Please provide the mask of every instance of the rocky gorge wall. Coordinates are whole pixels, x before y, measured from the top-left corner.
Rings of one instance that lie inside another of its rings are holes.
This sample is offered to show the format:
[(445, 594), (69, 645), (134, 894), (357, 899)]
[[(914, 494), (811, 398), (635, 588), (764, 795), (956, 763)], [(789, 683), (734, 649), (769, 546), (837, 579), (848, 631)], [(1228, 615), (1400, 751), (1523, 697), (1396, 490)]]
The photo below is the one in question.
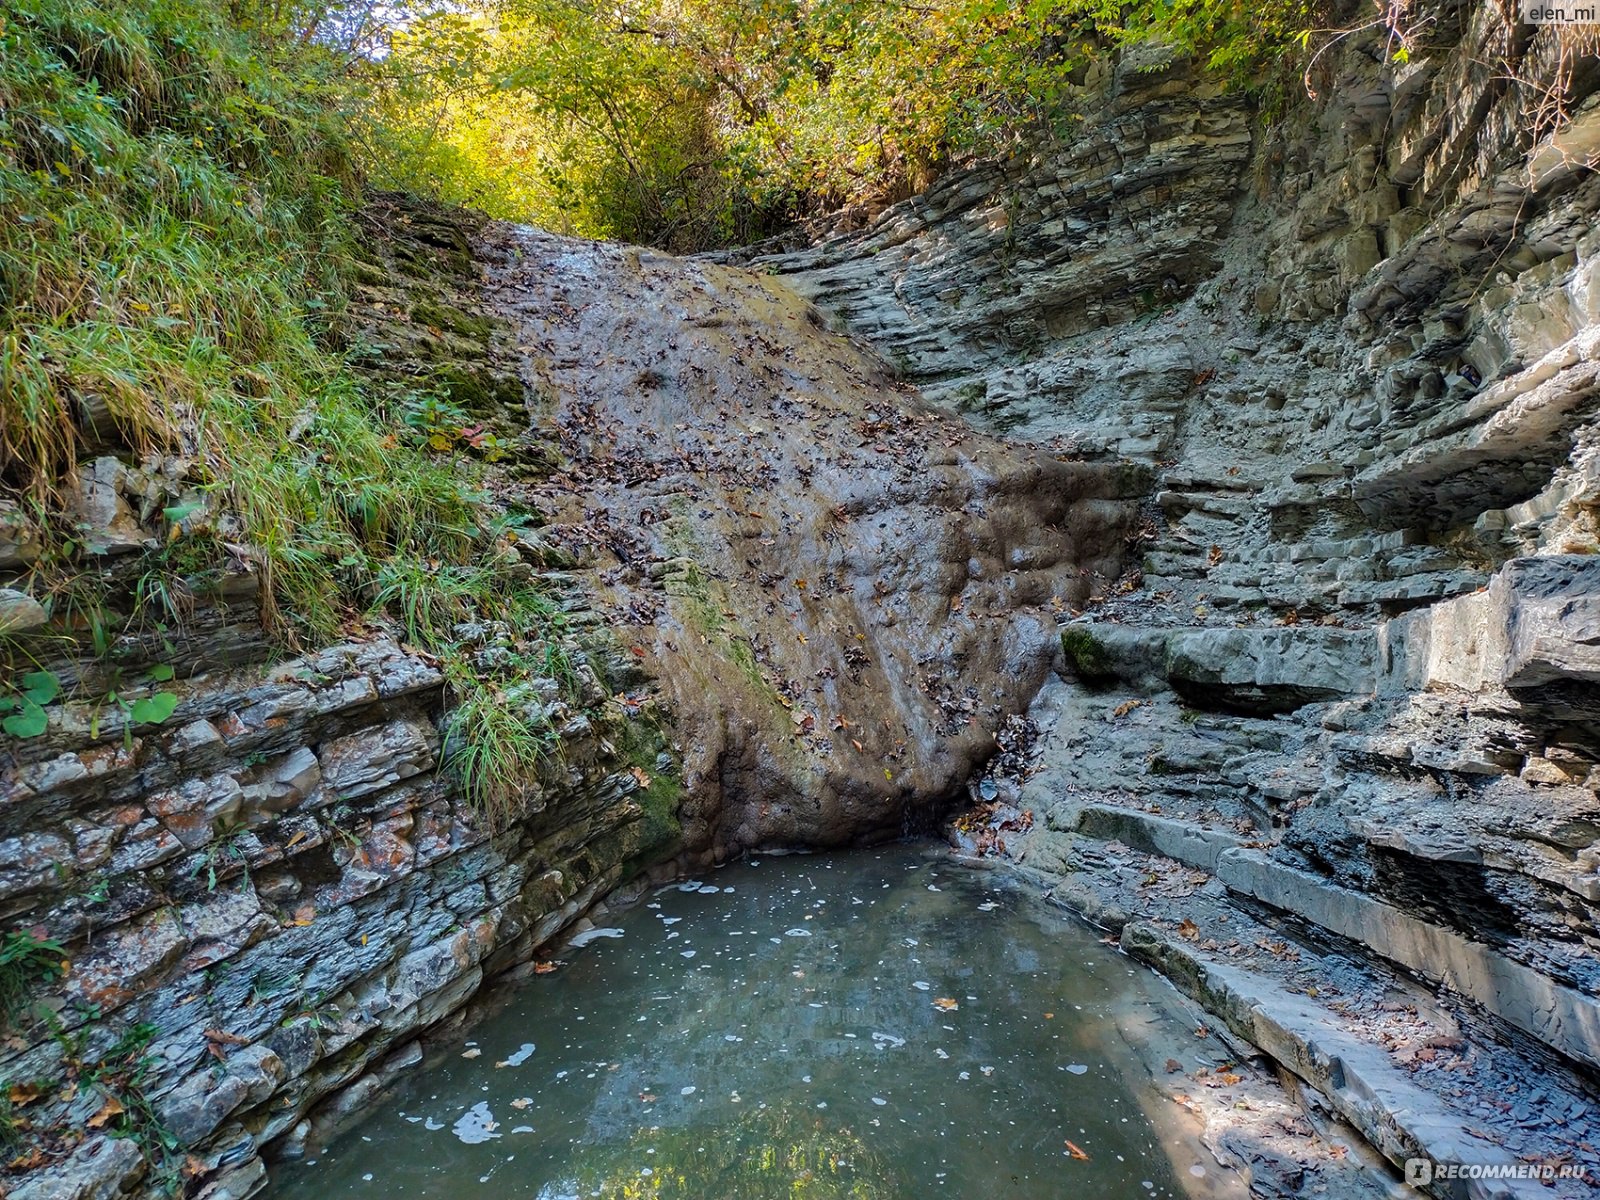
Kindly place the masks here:
[[(385, 625), (353, 623), (348, 644), (287, 656), (264, 633), (248, 555), (175, 639), (134, 631), (114, 648), (123, 676), (171, 666), (177, 708), (162, 724), (128, 729), (98, 711), (92, 661), (45, 662), (69, 687), (42, 738), (0, 746), (0, 920), (63, 941), (72, 969), (38, 997), (52, 1013), (0, 1041), (0, 1077), (31, 1126), (71, 1132), (4, 1182), (18, 1199), (144, 1195), (175, 1177), (188, 1196), (246, 1197), (264, 1184), (263, 1153), (294, 1153), (361, 1109), (495, 978), (522, 968), (599, 898), (758, 846), (833, 845), (927, 828), (984, 771), (966, 831), (1108, 926), (1306, 1088), (1307, 1109), (1348, 1123), (1384, 1155), (1550, 1161), (1595, 1146), (1595, 905), (1600, 899), (1596, 368), (1598, 183), (1585, 161), (1600, 131), (1592, 60), (1573, 77), (1572, 123), (1551, 138), (1529, 112), (1556, 48), (1491, 5), (1443, 4), (1405, 65), (1359, 36), (1328, 58), (1321, 100), (1265, 131), (1247, 98), (1145, 53), (1085, 81), (1083, 132), (1063, 149), (949, 175), (926, 194), (808, 247), (733, 255), (757, 270), (574, 241), (376, 197), (354, 347), (375, 377), (435, 379), (512, 449), (492, 475), (497, 502), (539, 515), (540, 537), (507, 549), (562, 607), (576, 690), (546, 697), (558, 744), (521, 819), (495, 834), (438, 771), (444, 689), (438, 665)], [(190, 492), (182, 465), (100, 445), (82, 467), (80, 504), (94, 569), (115, 573), (163, 530), (153, 516)], [(38, 544), (22, 511), (0, 511), (0, 618), (9, 633), (34, 633), (60, 616), (28, 589)], [(1238, 1120), (1213, 1145), (1275, 1195), (1305, 1182)], [(489, 663), (505, 633), (488, 622), (463, 632)]]
[(484, 243), (489, 301), (515, 331), (540, 431), (564, 463), (535, 488), (546, 539), (580, 564), (598, 610), (662, 689), (683, 749), (685, 843), (721, 860), (753, 847), (842, 845), (931, 828), (1049, 675), (1060, 614), (1121, 573), (1149, 474), (1133, 463), (1076, 463), (972, 429), (896, 382), (882, 360), (835, 332), (779, 279), (657, 253), (505, 227)]
[[(557, 238), (394, 196), (368, 203), (348, 350), (375, 384), (418, 382), (466, 413), (504, 449), (482, 476), (484, 520), (515, 514), (520, 532), (485, 549), (553, 606), (561, 669), (498, 698), (536, 709), (550, 747), (510, 819), (495, 823), (441, 766), (450, 732), (444, 665), (379, 616), (349, 614), (345, 643), (294, 655), (265, 626), (258, 555), (236, 544), (213, 590), (191, 596), (186, 580), (160, 576), (175, 603), (160, 621), (140, 601), (153, 577), (145, 557), (174, 537), (164, 513), (207, 501), (187, 461), (96, 443), (68, 488), (89, 570), (127, 607), (105, 618), (110, 644), (100, 657), (71, 650), (76, 610), (41, 585), (39, 536), (22, 509), (6, 510), (5, 628), (63, 691), (45, 696), (46, 730), (0, 743), (0, 921), (24, 944), (60, 945), (63, 971), (34, 972), (0, 1050), (13, 1148), (0, 1187), (17, 1200), (181, 1194), (223, 1200), (260, 1191), (269, 1157), (303, 1154), (368, 1107), (496, 979), (512, 977), (595, 906), (753, 847), (839, 845), (927, 828), (1005, 738), (1051, 669), (1059, 614), (1121, 571), (1148, 473), (1124, 464), (1076, 464), (972, 430), (899, 386), (877, 358), (834, 332), (780, 281), (640, 251)], [(482, 673), (525, 650), (510, 611), (457, 625), (452, 636)]]
[[(610, 637), (577, 578), (552, 568), (549, 552), (525, 543), (518, 570), (556, 604), (573, 687), (547, 680), (539, 702), (555, 742), (510, 824), (497, 826), (440, 769), (447, 689), (439, 663), (386, 625), (352, 622), (347, 642), (294, 655), (264, 626), (256, 559), (240, 551), (217, 586), (169, 624), (134, 609), (102, 657), (64, 653), (75, 612), (56, 597), (27, 594), (40, 541), (17, 509), (0, 548), (14, 618), (7, 631), (64, 686), (42, 735), (0, 744), (0, 923), (63, 946), (66, 971), (31, 985), (0, 1047), (8, 1142), (0, 1193), (22, 1200), (183, 1194), (220, 1200), (257, 1193), (267, 1181), (263, 1155), (298, 1155), (364, 1111), (393, 1079), (423, 1062), (423, 1035), (462, 1020), (487, 982), (530, 967), (536, 952), (622, 886), (678, 873), (677, 772), (649, 684)], [(352, 347), (374, 376), (429, 380), (514, 441), (528, 430), (520, 379), (501, 359), (493, 321), (483, 313), (470, 240), (482, 219), (386, 196), (368, 205), (363, 281), (352, 311)], [(195, 496), (181, 459), (144, 458), (102, 443), (71, 483), (92, 572), (103, 573), (114, 606), (145, 551), (167, 539), (161, 508)], [(458, 632), (484, 663), (509, 652), (514, 629), (492, 620)], [(172, 697), (171, 710), (151, 721), (134, 706), (148, 694)]]
[[(1416, 6), (1417, 40), (1406, 63), (1388, 62), (1380, 34), (1353, 37), (1323, 61), (1319, 101), (1264, 129), (1242, 97), (1201, 86), (1187, 63), (1128, 59), (1099, 88), (1070, 147), (953, 176), (858, 228), (752, 256), (881, 351), (931, 397), (977, 424), (1083, 462), (1134, 460), (1153, 470), (1136, 570), (1063, 629), (1060, 678), (1044, 688), (1031, 714), (1044, 735), (1033, 766), (987, 787), (1007, 852), (1124, 929), (1124, 945), (1167, 969), (1312, 1086), (1391, 1157), (1593, 1156), (1592, 1089), (1600, 1041), (1596, 917), (1600, 893), (1600, 527), (1600, 234), (1598, 59), (1572, 57), (1566, 126), (1540, 124), (1562, 44), (1497, 3)], [(1363, 1027), (1328, 980), (1284, 979), (1280, 964), (1203, 919), (1201, 895), (1228, 902), (1210, 913), (1325, 966), (1367, 958), (1388, 984), (1367, 986), (1370, 1003), (1421, 1005), (1428, 1032)], [(1519, 1063), (1467, 1102), (1431, 1073), (1443, 1059), (1458, 1074), (1494, 1059)], [(1176, 904), (1167, 871), (1195, 872)], [(1557, 1133), (1541, 1150), (1524, 1139), (1540, 1123)]]

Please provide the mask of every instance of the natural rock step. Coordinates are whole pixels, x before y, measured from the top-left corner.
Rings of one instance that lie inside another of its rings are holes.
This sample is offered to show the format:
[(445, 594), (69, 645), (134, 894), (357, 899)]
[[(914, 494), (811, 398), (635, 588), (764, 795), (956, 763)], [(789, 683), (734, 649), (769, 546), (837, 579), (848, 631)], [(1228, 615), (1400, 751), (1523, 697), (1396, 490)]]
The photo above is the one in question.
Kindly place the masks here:
[(1461, 595), (1482, 587), (1490, 579), (1486, 573), (1452, 570), (1414, 575), (1403, 578), (1352, 582), (1337, 592), (1337, 603), (1344, 608), (1363, 608), (1375, 605), (1403, 604), (1411, 606)]
[[(1224, 1020), (1232, 1030), (1308, 1083), (1398, 1168), (1417, 1158), (1439, 1163), (1490, 1163), (1513, 1169), (1522, 1161), (1512, 1148), (1474, 1137), (1466, 1120), (1449, 1112), (1437, 1092), (1421, 1087), (1395, 1063), (1387, 1048), (1353, 1035), (1344, 1021), (1311, 996), (1286, 993), (1278, 980), (1235, 966), (1197, 948), (1181, 935), (1145, 922), (1132, 922), (1122, 928), (1121, 944), (1129, 954), (1162, 970), (1186, 993)], [(1425, 1189), (1433, 1194), (1466, 1200), (1551, 1200), (1552, 1188), (1534, 1180), (1477, 1180)]]
[(1243, 847), (1235, 837), (1134, 810), (1089, 807), (1080, 821), (1080, 830), (1091, 837), (1109, 833), (1126, 843), (1212, 873), (1232, 891), (1308, 920), (1429, 979), (1436, 980), (1578, 1062), (1600, 1067), (1600, 1002), (1454, 932), (1427, 923), (1388, 905), (1277, 861), (1264, 852)]
[(1163, 680), (1182, 696), (1201, 707), (1217, 707), (1256, 712), (1287, 712), (1316, 700), (1372, 692), (1375, 686), (1375, 640), (1371, 632), (1322, 626), (1156, 629), (1140, 629), (1089, 622), (1075, 622), (1062, 632), (1063, 645), (1069, 667), (1088, 680), (1119, 678), (1133, 682)]

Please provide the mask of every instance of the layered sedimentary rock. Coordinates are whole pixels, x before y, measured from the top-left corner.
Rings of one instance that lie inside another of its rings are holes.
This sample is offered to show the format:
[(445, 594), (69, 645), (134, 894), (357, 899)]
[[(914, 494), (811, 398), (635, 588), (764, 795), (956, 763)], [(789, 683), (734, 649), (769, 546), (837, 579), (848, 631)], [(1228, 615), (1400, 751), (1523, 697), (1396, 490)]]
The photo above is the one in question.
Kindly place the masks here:
[[(64, 1037), (36, 1024), (0, 1048), (0, 1078), (63, 1084), (67, 1056), (103, 1062), (133, 1029), (152, 1111), (179, 1139), (192, 1190), (218, 1200), (259, 1186), (261, 1148), (287, 1150), (335, 1125), (422, 1056), (418, 1038), (622, 881), (762, 845), (833, 844), (918, 827), (1000, 751), (980, 793), (1034, 811), (1032, 830), (1002, 829), (1008, 850), (1272, 1055), (1388, 1156), (1547, 1158), (1593, 1137), (1600, 845), (1600, 554), (1600, 248), (1593, 60), (1578, 60), (1567, 125), (1552, 133), (1533, 102), (1558, 48), (1491, 5), (1442, 4), (1406, 64), (1391, 63), (1378, 36), (1349, 38), (1325, 58), (1319, 99), (1267, 131), (1244, 98), (1148, 55), (1085, 81), (1082, 133), (1064, 146), (950, 175), (928, 193), (810, 247), (736, 255), (756, 272), (589, 244), (380, 201), (357, 347), (379, 375), (435, 380), (513, 447), (496, 483), (548, 524), (526, 559), (570, 611), (580, 702), (558, 711), (561, 747), (523, 820), (493, 837), (437, 774), (441, 683), (432, 663), (383, 634), (272, 666), (245, 560), (172, 651), (136, 634), (117, 647), (125, 669), (175, 665), (178, 712), (157, 731), (95, 722), (91, 704), (57, 704), (49, 733), (0, 760), (0, 912), (68, 942), (74, 970), (48, 992)], [(96, 448), (80, 475), (87, 550), (108, 568), (158, 535), (140, 516), (184, 497), (180, 465)], [(71, 1156), (19, 1181), (19, 1197), (129, 1193), (157, 1186), (135, 1144), (91, 1132)], [(41, 543), (23, 512), (0, 510), (0, 631), (32, 635), (50, 620), (26, 576)], [(49, 1117), (89, 1130), (101, 1093), (51, 1087)], [(656, 676), (675, 748), (652, 742), (626, 714), (652, 701)], [(683, 804), (640, 787), (642, 767), (682, 761)], [(1042, 738), (1031, 767), (1016, 716), (1029, 704)]]
[[(43, 734), (0, 746), (0, 916), (13, 928), (63, 944), (71, 969), (28, 997), (54, 1016), (25, 1019), (0, 1050), (0, 1079), (17, 1084), (31, 1129), (65, 1131), (7, 1181), (18, 1200), (153, 1193), (178, 1183), (213, 1200), (250, 1195), (265, 1182), (264, 1154), (294, 1154), (336, 1129), (424, 1057), (422, 1037), (463, 1013), (485, 983), (519, 966), (613, 890), (760, 846), (836, 845), (925, 826), (961, 789), (1050, 673), (1058, 616), (1121, 571), (1147, 474), (1119, 464), (1080, 464), (976, 432), (897, 385), (883, 363), (834, 332), (783, 285), (746, 272), (557, 238), (379, 196), (367, 213), (372, 239), (351, 327), (352, 351), (377, 380), (424, 383), (494, 431), (507, 449), (488, 477), (496, 505), (546, 527), (515, 542), (511, 566), (556, 604), (569, 679), (534, 696), (553, 743), (538, 777), (497, 830), (441, 770), (445, 682), (435, 662), (378, 625), (319, 653), (286, 658), (261, 624), (255, 560), (241, 551), (210, 598), (169, 628), (131, 621), (106, 660), (52, 656), (50, 614), (27, 591), (32, 532), (19, 514), (0, 612), (9, 632), (40, 634), (41, 663), (66, 685)], [(188, 495), (184, 462), (100, 449), (77, 481), (89, 560), (114, 581), (164, 535), (156, 514)], [(175, 711), (139, 725), (102, 697), (113, 686), (136, 703), (155, 663)], [(488, 618), (453, 631), (483, 665), (514, 651), (508, 626)]]
[[(436, 662), (377, 625), (319, 652), (292, 656), (262, 625), (255, 560), (242, 552), (182, 619), (128, 621), (103, 657), (62, 657), (68, 609), (11, 604), (12, 630), (36, 634), (25, 650), (65, 686), (40, 736), (0, 742), (0, 920), (6, 932), (59, 942), (70, 965), (61, 977), (30, 983), (20, 1019), (0, 1043), (0, 1078), (16, 1104), (7, 1113), (47, 1136), (39, 1151), (22, 1141), (0, 1189), (18, 1200), (187, 1194), (218, 1200), (256, 1193), (267, 1180), (263, 1154), (293, 1154), (338, 1128), (424, 1057), (420, 1035), (463, 1014), (485, 983), (523, 964), (605, 895), (656, 868), (658, 879), (676, 873), (675, 769), (654, 723), (651, 689), (606, 633), (579, 583), (530, 546), (522, 574), (541, 574), (544, 592), (558, 608), (574, 685), (538, 697), (556, 744), (509, 822), (496, 829), (440, 769), (445, 683)], [(356, 334), (375, 372), (429, 383), (515, 437), (528, 429), (515, 365), (501, 368), (492, 320), (482, 313), (469, 236), (482, 220), (382, 197), (374, 201)], [(181, 460), (100, 447), (77, 481), (89, 569), (117, 581), (165, 534), (160, 509), (192, 495)], [(19, 512), (3, 567), (23, 589), (39, 538)], [(475, 656), (503, 655), (510, 630), (501, 621), (456, 630)], [(131, 705), (158, 691), (175, 698), (164, 720), (134, 723)]]
[(691, 849), (711, 848), (719, 858), (756, 845), (837, 845), (923, 827), (994, 751), (1007, 719), (1024, 709), (1049, 672), (1059, 615), (1120, 574), (1148, 473), (1133, 464), (1084, 464), (974, 431), (897, 383), (882, 361), (834, 332), (782, 282), (736, 269), (509, 228), (487, 238), (490, 298), (516, 332), (540, 423), (565, 463), (537, 488), (548, 537), (582, 564), (601, 608), (670, 701), (684, 754), (685, 830)]
[[(1046, 686), (1032, 715), (1046, 734), (1031, 778), (1000, 781), (999, 795), (1035, 812), (1033, 832), (1005, 834), (1010, 854), (1057, 875), (1082, 867), (1118, 895), (1124, 921), (1148, 905), (1166, 950), (1131, 925), (1124, 941), (1205, 992), (1202, 949), (1238, 943), (1208, 930), (1175, 934), (1181, 912), (1159, 902), (1165, 862), (1177, 862), (1280, 930), (1313, 931), (1297, 952), (1322, 957), (1330, 944), (1439, 991), (1434, 1035), (1464, 1029), (1541, 1070), (1573, 1139), (1593, 1138), (1577, 1081), (1597, 1065), (1600, 749), (1594, 648), (1600, 591), (1600, 271), (1597, 60), (1576, 56), (1559, 129), (1543, 101), (1561, 51), (1555, 31), (1520, 25), (1494, 5), (1437, 4), (1414, 14), (1427, 28), (1408, 63), (1391, 63), (1376, 32), (1324, 57), (1317, 102), (1268, 130), (1233, 100), (1194, 86), (1186, 63), (1116, 73), (1073, 147), (962, 175), (852, 231), (753, 257), (867, 339), (932, 397), (982, 426), (1092, 462), (1131, 460), (1151, 467), (1139, 590), (1106, 594), (1064, 629), (1061, 680)], [(1472, 1102), (1436, 1098), (1440, 1122), (1484, 1129), (1521, 1150), (1533, 1084), (1489, 1084)], [(1431, 1071), (1436, 1052), (1368, 1029), (1363, 1073)], [(1316, 1064), (1318, 1018), (1275, 1047), (1307, 1080), (1338, 1093), (1338, 1072)], [(1375, 1119), (1363, 1128), (1399, 1162), (1425, 1141)], [(1148, 888), (1119, 891), (1118, 855), (1151, 863)], [(1340, 1108), (1360, 1126), (1365, 1101)]]

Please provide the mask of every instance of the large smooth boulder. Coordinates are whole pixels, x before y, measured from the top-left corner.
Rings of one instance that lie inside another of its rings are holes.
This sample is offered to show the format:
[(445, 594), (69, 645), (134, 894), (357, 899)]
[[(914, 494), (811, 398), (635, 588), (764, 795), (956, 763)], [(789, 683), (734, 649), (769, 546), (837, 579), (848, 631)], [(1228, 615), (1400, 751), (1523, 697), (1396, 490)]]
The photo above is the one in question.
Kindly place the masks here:
[(534, 488), (547, 542), (564, 550), (641, 666), (662, 681), (681, 732), (686, 794), (681, 814), (691, 850), (834, 843), (901, 833), (942, 801), (959, 797), (974, 770), (995, 753), (1008, 716), (1023, 712), (1052, 669), (1060, 616), (1121, 573), (1148, 472), (1117, 463), (1087, 463), (981, 434), (926, 402), (779, 280), (714, 264), (498, 226), (484, 235), (489, 293), (525, 351), (541, 443), (559, 445), (563, 466)]

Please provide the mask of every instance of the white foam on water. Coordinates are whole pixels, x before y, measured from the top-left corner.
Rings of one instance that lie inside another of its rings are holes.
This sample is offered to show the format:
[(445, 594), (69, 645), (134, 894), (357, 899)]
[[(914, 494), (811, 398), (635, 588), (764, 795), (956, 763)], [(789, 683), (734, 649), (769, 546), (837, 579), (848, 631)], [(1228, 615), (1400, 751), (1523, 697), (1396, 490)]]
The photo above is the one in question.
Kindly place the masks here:
[(616, 927), (597, 927), (579, 933), (570, 940), (570, 946), (574, 948), (580, 948), (600, 938), (620, 938), (624, 936), (624, 930)]
[(455, 1135), (463, 1144), (473, 1145), (497, 1139), (501, 1136), (487, 1101), (480, 1101), (458, 1119), (453, 1129)]

